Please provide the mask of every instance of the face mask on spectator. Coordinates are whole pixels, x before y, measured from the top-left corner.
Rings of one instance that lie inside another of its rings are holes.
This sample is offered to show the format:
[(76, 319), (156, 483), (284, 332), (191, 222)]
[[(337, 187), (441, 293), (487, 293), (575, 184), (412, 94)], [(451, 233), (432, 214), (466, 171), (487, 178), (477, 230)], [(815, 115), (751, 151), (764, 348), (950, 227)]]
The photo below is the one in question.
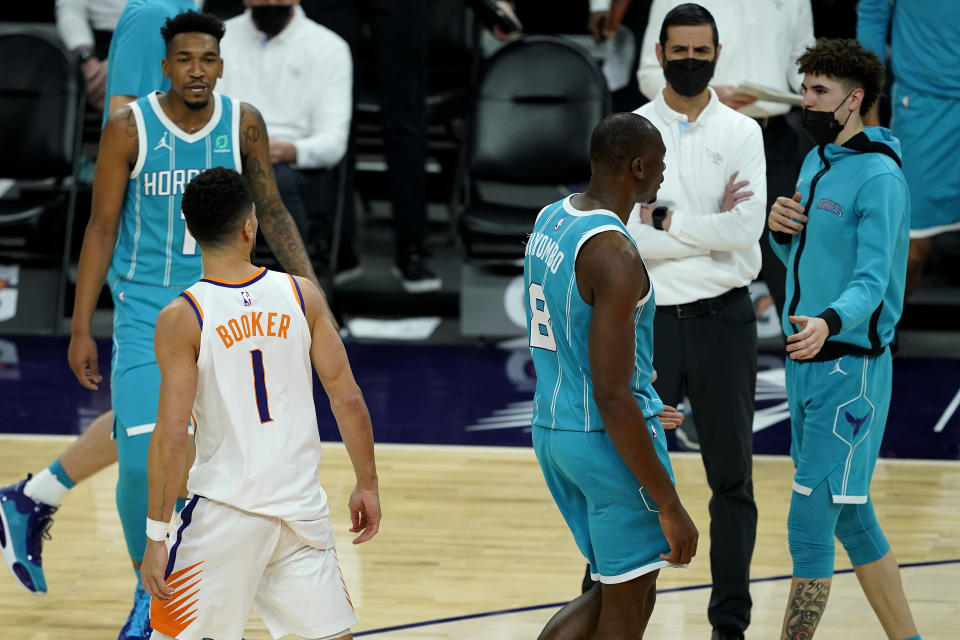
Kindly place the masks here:
[[(801, 125), (804, 130), (817, 146), (833, 142), (846, 124), (846, 120), (842, 125), (833, 115), (841, 108), (852, 93), (851, 90), (834, 111), (816, 111), (806, 108), (801, 111)], [(848, 121), (852, 112), (847, 117)]]
[(664, 69), (665, 78), (675, 92), (682, 96), (691, 97), (698, 95), (706, 88), (713, 75), (716, 63), (716, 57), (712, 60), (705, 60), (693, 58), (687, 58), (672, 60), (665, 60)]
[(255, 26), (269, 38), (277, 35), (286, 27), (292, 15), (293, 7), (291, 6), (271, 5), (273, 6), (255, 6), (251, 8), (251, 16)]

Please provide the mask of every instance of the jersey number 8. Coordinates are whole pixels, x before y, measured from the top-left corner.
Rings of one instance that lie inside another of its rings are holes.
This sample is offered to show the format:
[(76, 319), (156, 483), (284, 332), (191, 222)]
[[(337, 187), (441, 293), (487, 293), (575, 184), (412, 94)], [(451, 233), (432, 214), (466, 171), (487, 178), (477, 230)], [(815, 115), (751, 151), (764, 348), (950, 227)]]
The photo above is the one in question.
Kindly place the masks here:
[(556, 341), (553, 334), (550, 313), (547, 307), (542, 285), (537, 283), (531, 283), (528, 290), (531, 316), (530, 323), (530, 346), (556, 352), (557, 348)]

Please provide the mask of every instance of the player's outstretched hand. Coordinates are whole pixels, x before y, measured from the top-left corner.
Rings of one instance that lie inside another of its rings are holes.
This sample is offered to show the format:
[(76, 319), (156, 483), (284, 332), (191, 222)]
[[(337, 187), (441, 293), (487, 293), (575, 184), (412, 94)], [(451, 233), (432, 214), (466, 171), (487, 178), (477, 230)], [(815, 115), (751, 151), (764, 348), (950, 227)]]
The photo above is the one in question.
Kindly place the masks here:
[(141, 578), (144, 589), (152, 596), (161, 600), (166, 600), (173, 596), (174, 592), (165, 582), (165, 573), (168, 560), (168, 551), (166, 542), (147, 539), (143, 560), (141, 566)]
[(698, 538), (698, 532), (692, 520), (680, 502), (678, 501), (666, 509), (662, 508), (659, 513), (659, 519), (664, 534), (670, 547), (670, 554), (660, 554), (661, 558), (672, 564), (687, 565), (696, 554)]
[(87, 389), (98, 390), (98, 383), (103, 380), (99, 370), (97, 347), (95, 342), (90, 335), (84, 336), (72, 336), (68, 348), (68, 363), (79, 383)]
[(664, 409), (661, 413), (657, 414), (657, 417), (664, 429), (675, 429), (681, 425), (685, 416), (676, 409), (677, 408), (668, 405), (664, 405)]
[(807, 221), (807, 217), (804, 213), (804, 208), (800, 203), (802, 196), (797, 191), (792, 198), (778, 197), (772, 206), (768, 218), (768, 227), (771, 231), (787, 233), (791, 235), (795, 235), (800, 232)]
[(802, 328), (800, 332), (787, 337), (787, 345), (786, 350), (790, 358), (796, 360), (805, 360), (815, 357), (829, 336), (830, 330), (825, 320), (819, 317), (795, 316), (789, 316), (788, 321)]
[(369, 540), (377, 534), (381, 518), (381, 511), (378, 490), (374, 489), (363, 490), (355, 486), (349, 501), (352, 525), (349, 532), (361, 534), (353, 540), (353, 544), (360, 544)]

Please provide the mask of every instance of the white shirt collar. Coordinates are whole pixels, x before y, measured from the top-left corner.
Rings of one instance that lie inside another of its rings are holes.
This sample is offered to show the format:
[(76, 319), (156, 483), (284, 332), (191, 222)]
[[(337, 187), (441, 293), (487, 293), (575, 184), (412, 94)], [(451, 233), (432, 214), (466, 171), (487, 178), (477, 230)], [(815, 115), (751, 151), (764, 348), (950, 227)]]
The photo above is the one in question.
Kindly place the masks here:
[[(661, 89), (654, 100), (656, 109), (659, 116), (669, 124), (673, 124), (679, 121), (687, 121), (687, 116), (672, 109), (666, 102), (664, 96), (664, 89)], [(710, 97), (708, 102), (695, 121), (689, 124), (690, 127), (697, 126), (710, 117), (712, 113), (716, 111), (719, 100), (714, 90), (708, 86)]]

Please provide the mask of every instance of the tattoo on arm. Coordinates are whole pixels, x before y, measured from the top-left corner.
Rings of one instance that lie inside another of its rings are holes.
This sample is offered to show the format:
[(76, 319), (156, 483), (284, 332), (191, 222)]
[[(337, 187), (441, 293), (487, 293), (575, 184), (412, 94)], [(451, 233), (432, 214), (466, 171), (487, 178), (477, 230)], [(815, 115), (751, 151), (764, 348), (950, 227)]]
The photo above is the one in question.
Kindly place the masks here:
[(126, 136), (132, 140), (132, 154), (128, 158), (131, 167), (135, 164), (138, 153), (138, 146), (139, 144), (137, 122), (132, 108), (128, 108), (125, 116), (123, 125)]
[(784, 629), (786, 638), (790, 640), (808, 640), (812, 637), (823, 614), (829, 595), (832, 579), (811, 579), (798, 584), (790, 599), (787, 611)]
[(240, 125), (241, 135), (241, 150), (243, 169), (255, 203), (259, 223), (265, 239), (278, 260), (288, 272), (306, 277), (319, 284), (294, 221), (281, 200), (269, 159), (268, 138), (264, 122), (258, 111), (249, 105), (242, 104)]

